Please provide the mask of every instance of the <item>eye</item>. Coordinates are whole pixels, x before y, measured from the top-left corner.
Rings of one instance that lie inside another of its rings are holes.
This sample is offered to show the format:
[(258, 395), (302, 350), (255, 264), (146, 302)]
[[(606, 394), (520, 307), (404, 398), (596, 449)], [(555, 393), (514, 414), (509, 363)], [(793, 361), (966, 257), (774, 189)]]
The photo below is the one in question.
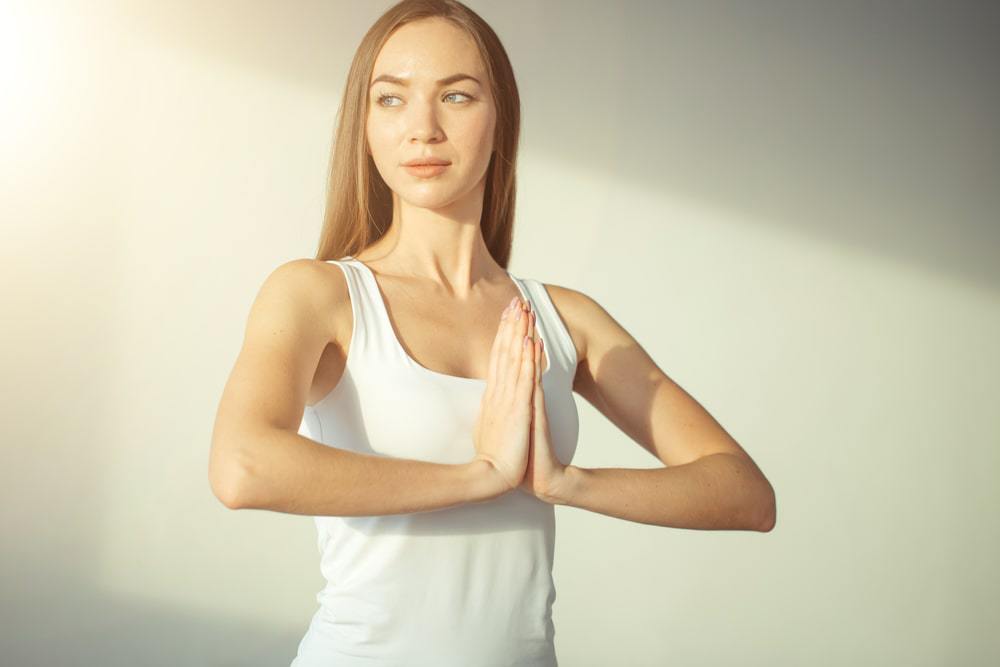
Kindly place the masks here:
[(384, 105), (383, 100), (391, 98), (399, 99), (397, 96), (384, 93), (377, 96), (377, 103), (381, 106), (396, 106), (394, 105)]
[[(399, 100), (400, 98), (395, 95), (387, 93), (382, 93), (377, 96), (376, 102), (379, 106), (386, 107), (392, 107), (399, 106), (396, 104), (387, 104), (383, 102), (388, 99), (394, 99)], [(445, 95), (443, 99), (447, 99), (456, 96), (461, 96), (466, 97), (470, 101), (475, 99), (472, 95), (459, 91), (455, 91)]]
[(445, 99), (456, 95), (463, 96), (469, 99), (470, 101), (475, 99), (474, 97), (466, 93), (458, 91), (453, 92), (449, 93), (445, 96)]

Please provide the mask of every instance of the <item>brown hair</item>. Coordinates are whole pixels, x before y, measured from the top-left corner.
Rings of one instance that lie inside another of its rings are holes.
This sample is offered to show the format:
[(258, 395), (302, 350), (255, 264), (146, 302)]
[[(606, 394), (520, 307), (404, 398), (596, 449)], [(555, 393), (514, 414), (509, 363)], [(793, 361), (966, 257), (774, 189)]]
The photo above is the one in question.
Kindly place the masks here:
[(485, 243), (495, 261), (506, 269), (510, 255), (516, 190), (515, 181), (520, 122), (520, 102), (512, 67), (505, 50), (492, 28), (476, 13), (456, 0), (403, 0), (386, 11), (369, 29), (357, 49), (349, 71), (343, 97), (338, 112), (330, 163), (324, 218), (316, 259), (338, 259), (346, 255), (354, 256), (384, 234), (392, 220), (392, 194), (368, 154), (365, 128), (368, 109), (368, 86), (377, 55), (392, 33), (401, 26), (420, 19), (438, 17), (446, 19), (467, 32), (478, 46), (496, 108), (496, 127), (493, 152), (487, 172), (482, 215), (480, 223)]

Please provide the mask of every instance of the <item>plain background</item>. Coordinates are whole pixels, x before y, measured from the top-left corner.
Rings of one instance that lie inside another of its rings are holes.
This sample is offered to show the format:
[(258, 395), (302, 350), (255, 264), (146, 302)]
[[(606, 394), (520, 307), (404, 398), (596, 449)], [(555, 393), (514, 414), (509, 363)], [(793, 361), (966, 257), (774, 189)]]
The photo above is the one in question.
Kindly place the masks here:
[[(524, 114), (512, 273), (585, 291), (605, 306), (672, 377), (704, 404), (757, 461), (776, 489), (779, 519), (772, 533), (682, 530), (632, 523), (570, 507), (558, 507), (556, 641), (562, 665), (987, 665), (999, 660), (1000, 434), (1000, 13), (991, 2), (604, 2), (471, 2), (503, 39), (518, 76)], [(206, 477), (210, 435), (221, 390), (239, 350), (250, 304), (267, 273), (292, 258), (312, 256), (318, 235), (334, 116), (353, 51), (388, 2), (50, 2), (0, 2), (0, 165), (3, 302), (2, 624), (0, 654), (8, 665), (288, 665), (322, 588), (312, 519), (300, 515), (226, 509), (211, 493)], [(659, 463), (578, 397), (582, 432), (574, 464), (586, 467), (655, 467)]]

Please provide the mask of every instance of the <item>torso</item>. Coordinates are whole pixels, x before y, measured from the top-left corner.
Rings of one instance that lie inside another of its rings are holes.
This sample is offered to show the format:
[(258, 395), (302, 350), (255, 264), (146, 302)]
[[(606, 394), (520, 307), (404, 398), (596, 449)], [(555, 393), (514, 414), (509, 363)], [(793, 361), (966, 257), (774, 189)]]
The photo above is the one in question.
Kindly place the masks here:
[[(434, 289), (432, 285), (421, 286), (409, 279), (400, 278), (381, 272), (376, 264), (361, 256), (356, 256), (374, 272), (397, 338), (404, 349), (418, 364), (437, 372), (468, 378), (483, 378), (487, 376), (488, 361), (499, 324), (499, 315), (509, 302), (521, 293), (504, 273), (495, 280), (481, 286), (467, 301), (459, 301)], [(329, 276), (324, 282), (324, 294), (329, 294), (331, 307), (324, 309), (331, 316), (323, 324), (329, 331), (329, 342), (319, 360), (307, 402), (311, 406), (324, 397), (337, 385), (344, 371), (353, 327), (353, 316), (344, 274), (338, 267), (317, 260), (316, 264)], [(567, 327), (577, 351), (578, 366), (584, 359), (583, 333), (568, 314), (567, 300), (572, 298), (572, 291), (558, 286), (544, 285)]]

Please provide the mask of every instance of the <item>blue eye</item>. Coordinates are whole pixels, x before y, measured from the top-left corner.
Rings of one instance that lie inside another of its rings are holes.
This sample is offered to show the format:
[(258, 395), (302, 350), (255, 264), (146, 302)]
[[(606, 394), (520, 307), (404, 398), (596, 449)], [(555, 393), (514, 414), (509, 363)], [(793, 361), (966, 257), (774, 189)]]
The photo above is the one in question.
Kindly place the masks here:
[(380, 94), (377, 98), (377, 103), (381, 106), (385, 106), (382, 101), (388, 98), (394, 98), (398, 99), (398, 97), (394, 95), (386, 94)]
[[(394, 104), (384, 104), (384, 100), (393, 98), (400, 99), (398, 96), (387, 93), (382, 93), (377, 96), (376, 102), (379, 106), (390, 107), (399, 106)], [(444, 99), (447, 99), (457, 95), (466, 97), (470, 101), (474, 100), (474, 97), (466, 93), (457, 91), (446, 94)]]
[(456, 91), (448, 94), (445, 96), (446, 98), (451, 97), (457, 95), (467, 97), (470, 101), (474, 99), (472, 96), (465, 93)]

